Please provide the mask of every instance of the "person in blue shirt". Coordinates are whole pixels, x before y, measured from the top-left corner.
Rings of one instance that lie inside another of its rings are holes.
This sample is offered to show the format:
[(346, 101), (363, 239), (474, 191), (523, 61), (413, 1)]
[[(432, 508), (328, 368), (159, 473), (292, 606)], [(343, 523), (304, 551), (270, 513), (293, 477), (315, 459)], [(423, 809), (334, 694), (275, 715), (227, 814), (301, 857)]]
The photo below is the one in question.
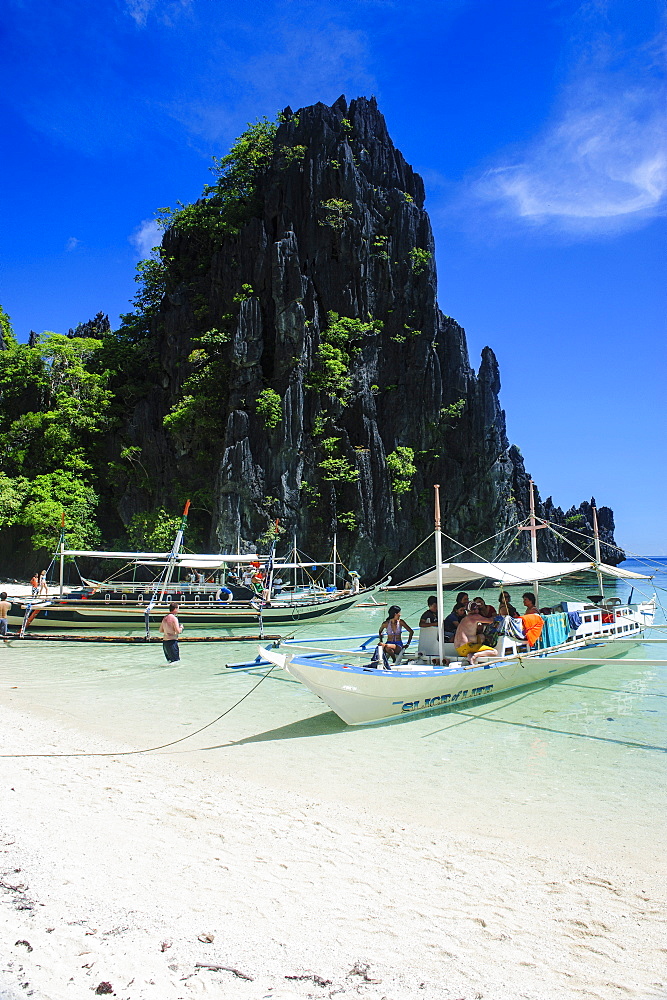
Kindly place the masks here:
[(458, 604), (455, 608), (445, 619), (443, 625), (444, 642), (452, 642), (461, 620), (467, 613), (467, 604)]

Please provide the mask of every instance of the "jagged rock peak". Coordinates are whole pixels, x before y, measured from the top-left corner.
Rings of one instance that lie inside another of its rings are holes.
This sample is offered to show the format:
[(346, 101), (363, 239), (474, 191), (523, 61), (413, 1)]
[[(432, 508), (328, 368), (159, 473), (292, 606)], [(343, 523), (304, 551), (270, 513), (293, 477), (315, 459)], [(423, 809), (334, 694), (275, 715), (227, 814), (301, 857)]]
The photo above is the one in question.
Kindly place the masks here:
[[(241, 542), (251, 548), (275, 519), (314, 556), (323, 556), (335, 530), (343, 557), (370, 578), (387, 571), (432, 530), (432, 484), (439, 481), (446, 532), (468, 545), (497, 534), (527, 513), (528, 479), (518, 450), (510, 448), (499, 398), (500, 376), (494, 351), (485, 347), (477, 375), (470, 367), (464, 330), (437, 307), (434, 235), (424, 205), (424, 183), (395, 147), (375, 99), (341, 97), (331, 106), (318, 104), (281, 114), (270, 158), (258, 177), (237, 229), (207, 233), (174, 224), (163, 239), (169, 268), (162, 304), (151, 329), (160, 378), (130, 416), (125, 437), (143, 446), (142, 462), (163, 504), (173, 490), (172, 455), (177, 454), (179, 487), (201, 492), (212, 512), (207, 543), (225, 550)], [(117, 502), (122, 511), (150, 501), (134, 483)], [(527, 551), (523, 536), (512, 556)], [(479, 554), (496, 555), (493, 542)]]

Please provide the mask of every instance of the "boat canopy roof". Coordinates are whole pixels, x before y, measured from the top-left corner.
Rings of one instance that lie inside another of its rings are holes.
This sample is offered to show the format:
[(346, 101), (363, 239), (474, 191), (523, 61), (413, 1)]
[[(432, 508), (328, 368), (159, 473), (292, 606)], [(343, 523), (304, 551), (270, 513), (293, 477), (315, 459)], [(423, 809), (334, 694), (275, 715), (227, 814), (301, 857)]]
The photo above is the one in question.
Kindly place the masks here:
[[(256, 562), (267, 563), (269, 555), (247, 554), (205, 554), (179, 553), (173, 565), (188, 569), (201, 569), (214, 570), (225, 565), (248, 564)], [(171, 553), (76, 550), (64, 549), (64, 556), (87, 557), (101, 559), (116, 559), (135, 563), (139, 565), (159, 567), (170, 565)], [(305, 560), (298, 562), (284, 562), (275, 560), (274, 569), (309, 569), (334, 565), (332, 561), (324, 562)]]
[[(219, 556), (214, 560), (208, 556), (181, 556), (174, 565), (184, 568), (213, 570), (227, 564), (247, 564), (252, 562), (265, 563), (269, 560), (267, 555), (247, 556)], [(305, 569), (309, 570), (315, 567), (334, 565), (330, 562), (320, 563), (315, 562), (285, 563), (275, 561), (274, 566), (274, 571), (292, 569)], [(169, 565), (169, 561), (164, 558), (160, 560), (150, 560), (140, 559), (136, 560), (137, 565), (160, 567)]]
[[(510, 586), (561, 577), (578, 572), (595, 571), (596, 562), (522, 562), (518, 563), (498, 562), (442, 563), (443, 584), (466, 583), (481, 579), (489, 579)], [(427, 572), (390, 589), (416, 589), (425, 588), (432, 589), (437, 586), (437, 574), (435, 567)], [(649, 576), (600, 563), (599, 570), (606, 575), (622, 579), (650, 579)]]
[[(195, 569), (214, 570), (224, 565), (233, 564), (245, 564), (264, 561), (266, 557), (255, 555), (221, 555), (215, 556), (205, 555), (201, 556), (187, 554), (183, 554), (177, 557), (174, 565), (186, 569)], [(158, 560), (136, 560), (138, 565), (158, 567), (169, 565), (169, 559), (162, 558)]]
[[(261, 557), (255, 554), (201, 554), (201, 555), (182, 553), (177, 556), (175, 564), (190, 568), (214, 568), (229, 563), (249, 563), (264, 560), (268, 557)], [(70, 556), (109, 559), (117, 559), (136, 562), (143, 565), (166, 565), (170, 560), (170, 553), (101, 551), (81, 550), (70, 550), (65, 549), (64, 554)]]

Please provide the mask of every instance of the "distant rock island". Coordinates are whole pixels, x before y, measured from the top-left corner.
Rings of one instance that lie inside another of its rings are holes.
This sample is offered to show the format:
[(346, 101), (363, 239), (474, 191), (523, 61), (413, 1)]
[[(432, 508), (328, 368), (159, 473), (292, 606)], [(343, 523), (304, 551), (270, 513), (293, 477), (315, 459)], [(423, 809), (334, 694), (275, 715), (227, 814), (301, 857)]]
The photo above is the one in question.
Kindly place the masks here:
[[(499, 404), (500, 376), (493, 350), (485, 347), (477, 373), (470, 365), (464, 330), (438, 307), (433, 235), (424, 205), (424, 184), (393, 144), (375, 100), (340, 98), (332, 107), (316, 104), (249, 127), (228, 155), (216, 160), (215, 178), (196, 203), (162, 211), (164, 236), (156, 258), (140, 264), (140, 290), (120, 329), (113, 332), (103, 315), (69, 333), (70, 344), (102, 342), (83, 362), (108, 393), (104, 420), (81, 446), (88, 457), (80, 478), (98, 497), (92, 517), (105, 544), (157, 541), (156, 510), (177, 514), (185, 496), (193, 499), (191, 544), (212, 552), (267, 545), (278, 521), (285, 551), (296, 532), (300, 548), (315, 558), (326, 556), (335, 530), (342, 560), (369, 581), (388, 571), (432, 531), (433, 483), (440, 483), (444, 531), (470, 546), (527, 516), (529, 480), (519, 450), (508, 443), (504, 413)], [(537, 513), (566, 529), (592, 535), (592, 512), (588, 502), (565, 512), (537, 494)], [(605, 560), (616, 564), (624, 555), (614, 546), (614, 513), (606, 506), (598, 511)], [(539, 557), (563, 560), (577, 555), (572, 547), (540, 531)], [(402, 578), (423, 567), (432, 555), (423, 550), (401, 567)], [(523, 536), (504, 558), (528, 558), (528, 540)], [(486, 557), (496, 556), (507, 540), (500, 538), (476, 549)], [(25, 527), (19, 523), (1, 529), (26, 546)]]

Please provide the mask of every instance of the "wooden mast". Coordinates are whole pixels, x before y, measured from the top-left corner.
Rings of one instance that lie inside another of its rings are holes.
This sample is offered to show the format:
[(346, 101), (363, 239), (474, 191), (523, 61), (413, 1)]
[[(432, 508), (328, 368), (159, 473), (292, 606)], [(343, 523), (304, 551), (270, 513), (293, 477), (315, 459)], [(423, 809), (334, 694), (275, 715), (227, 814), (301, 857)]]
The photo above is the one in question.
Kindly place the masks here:
[(444, 606), (442, 560), (441, 517), (440, 506), (439, 485), (434, 485), (435, 497), (435, 550), (437, 581), (437, 614), (438, 644), (438, 654), (441, 666), (444, 662), (444, 634), (443, 630), (444, 620)]
[[(536, 564), (538, 560), (537, 547), (537, 528), (535, 514), (534, 485), (532, 478), (529, 484), (530, 510), (530, 519), (529, 528), (531, 539), (531, 561)], [(533, 585), (535, 597), (535, 605), (539, 606), (539, 585), (538, 581), (533, 581)]]
[(65, 540), (65, 514), (63, 509), (61, 520), (60, 551), (59, 585), (59, 590), (60, 598), (63, 599), (64, 585), (64, 562)]
[(600, 569), (601, 559), (601, 551), (597, 513), (597, 509), (594, 505), (592, 508), (593, 520), (595, 551), (595, 558), (596, 562), (595, 566), (599, 587), (599, 591), (602, 598), (604, 598), (604, 586), (602, 574)]

